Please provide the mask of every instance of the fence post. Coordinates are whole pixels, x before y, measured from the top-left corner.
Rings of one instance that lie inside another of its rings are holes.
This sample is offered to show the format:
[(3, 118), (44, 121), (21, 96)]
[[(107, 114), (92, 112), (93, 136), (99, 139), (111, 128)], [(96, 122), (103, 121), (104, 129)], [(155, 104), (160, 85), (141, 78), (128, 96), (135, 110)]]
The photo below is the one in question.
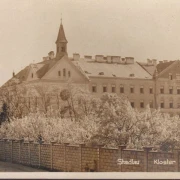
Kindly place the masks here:
[(4, 159), (6, 162), (6, 145), (7, 139), (5, 138), (3, 139), (4, 147)]
[(13, 141), (15, 140), (11, 139), (10, 142), (11, 140), (11, 164), (13, 161)]
[(39, 169), (41, 166), (41, 143), (39, 143)]
[[(122, 152), (126, 147), (126, 145), (121, 145), (119, 146), (118, 147), (118, 159), (122, 159), (123, 157), (122, 156)], [(118, 168), (121, 173), (122, 171), (122, 165), (117, 165), (120, 167)], [(117, 161), (117, 163), (118, 163), (118, 162)]]
[(64, 143), (64, 172), (66, 172), (66, 146), (70, 144), (68, 143)]
[(0, 159), (0, 160), (4, 160), (4, 142), (1, 138), (0, 141), (2, 144), (1, 148), (2, 154), (1, 158)]
[(99, 144), (98, 147), (98, 160), (97, 164), (98, 162), (96, 171), (99, 172), (100, 172), (101, 166), (100, 166), (101, 152), (101, 148), (105, 145), (103, 144)]
[(50, 158), (51, 166), (51, 170), (53, 170), (53, 145), (57, 142), (51, 142), (50, 147), (50, 156), (51, 160)]
[(22, 151), (21, 153), (22, 149), (22, 144), (24, 141), (24, 139), (20, 139), (19, 142), (19, 162), (21, 165), (21, 157)]
[(149, 171), (148, 166), (148, 152), (152, 150), (154, 148), (151, 146), (146, 146), (148, 147), (143, 147), (144, 151), (144, 172), (148, 172)]
[(79, 148), (80, 162), (80, 172), (82, 172), (82, 148), (85, 147), (85, 144), (81, 143), (83, 144), (79, 144)]
[(173, 150), (174, 156), (174, 158), (176, 162), (175, 168), (175, 172), (179, 172), (179, 159), (180, 149), (175, 149)]
[(31, 143), (33, 143), (32, 139), (31, 141), (30, 139), (28, 145), (28, 149), (29, 161), (29, 165), (31, 165)]

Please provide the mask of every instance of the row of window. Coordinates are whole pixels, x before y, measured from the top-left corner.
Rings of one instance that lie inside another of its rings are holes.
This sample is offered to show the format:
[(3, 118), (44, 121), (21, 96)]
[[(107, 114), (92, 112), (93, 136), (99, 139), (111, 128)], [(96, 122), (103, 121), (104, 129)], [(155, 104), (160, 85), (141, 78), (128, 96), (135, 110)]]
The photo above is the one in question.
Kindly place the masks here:
[[(96, 93), (97, 91), (97, 86), (96, 85), (92, 85), (92, 92)], [(116, 93), (116, 86), (114, 85), (111, 86), (111, 91), (112, 93)], [(103, 92), (107, 92), (108, 90), (108, 89), (106, 85), (103, 85), (102, 90)], [(124, 93), (124, 86), (120, 86), (119, 91), (120, 93)], [(135, 89), (132, 85), (130, 88), (130, 93), (134, 93), (135, 91)], [(142, 87), (140, 87), (140, 93), (143, 94), (144, 92), (144, 88)], [(149, 89), (149, 93), (152, 94), (153, 94), (153, 89), (151, 86)]]
[[(164, 94), (164, 87), (162, 85), (160, 88), (160, 94)], [(173, 87), (169, 87), (169, 94), (173, 94)], [(177, 87), (177, 94), (180, 94), (180, 87)]]
[[(174, 104), (173, 101), (170, 101), (169, 104), (169, 108), (172, 108), (170, 109), (174, 108)], [(160, 107), (161, 108), (165, 108), (165, 103), (162, 101), (161, 100)], [(139, 108), (144, 108), (145, 106), (143, 101), (141, 101), (139, 105), (141, 107)], [(130, 102), (132, 107), (135, 108), (135, 102), (132, 101)], [(153, 103), (151, 100), (149, 103), (150, 108), (153, 108)], [(177, 108), (180, 108), (180, 103), (177, 103)]]
[(61, 76), (66, 77), (67, 74), (69, 78), (70, 76), (71, 78), (71, 72), (69, 71), (67, 72), (65, 68), (64, 68), (61, 75), (61, 71), (58, 71), (58, 76), (61, 77)]
[[(96, 85), (92, 85), (92, 92), (95, 92), (93, 93), (97, 92), (97, 87)], [(103, 85), (102, 90), (103, 92), (107, 92), (108, 90), (107, 85)], [(116, 87), (117, 86), (113, 85), (111, 87), (111, 92), (114, 93), (116, 92)], [(120, 93), (124, 93), (124, 87), (125, 86), (121, 85), (119, 91)], [(132, 85), (130, 88), (130, 93), (134, 93), (135, 91), (135, 89)], [(164, 94), (164, 88), (162, 85), (160, 88), (160, 94)], [(139, 92), (142, 94), (144, 94), (144, 87), (140, 87)], [(169, 87), (169, 94), (173, 94), (173, 87)], [(149, 89), (149, 94), (153, 94), (153, 89), (151, 86)], [(180, 94), (180, 87), (177, 87), (177, 94)]]
[[(140, 105), (139, 103), (140, 108), (145, 108), (145, 106), (144, 101), (140, 101)], [(135, 102), (131, 101), (130, 103), (133, 109), (134, 107), (135, 109)], [(150, 108), (153, 108), (153, 101), (150, 101), (149, 104)]]
[[(169, 104), (169, 108), (174, 108), (174, 104), (173, 101), (170, 101)], [(165, 108), (165, 104), (164, 101), (161, 101), (160, 106), (161, 108)], [(177, 108), (180, 108), (180, 103), (177, 103)]]

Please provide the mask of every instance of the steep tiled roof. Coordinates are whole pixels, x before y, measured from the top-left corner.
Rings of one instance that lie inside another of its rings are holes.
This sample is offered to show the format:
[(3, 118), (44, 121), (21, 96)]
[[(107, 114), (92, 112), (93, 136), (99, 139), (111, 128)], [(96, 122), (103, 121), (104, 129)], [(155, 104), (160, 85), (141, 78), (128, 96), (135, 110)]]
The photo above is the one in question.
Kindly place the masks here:
[(93, 60), (89, 61), (84, 59), (80, 59), (79, 61), (72, 61), (76, 66), (81, 68), (86, 74), (87, 76), (92, 77), (115, 77), (130, 78), (151, 79), (152, 77), (149, 73), (142, 68), (139, 64), (135, 62), (134, 64), (119, 64), (111, 63), (113, 64), (104, 63), (100, 63), (92, 61)]
[(14, 76), (21, 81), (26, 81), (27, 78), (30, 70), (30, 66), (28, 66), (26, 67), (17, 74)]
[(174, 61), (171, 61), (167, 62), (159, 63), (156, 68), (157, 68), (157, 70), (158, 74), (164, 70), (168, 67), (173, 63), (174, 63)]
[(58, 60), (56, 59), (51, 59), (53, 60), (49, 60), (41, 62), (38, 64), (43, 64), (43, 66), (35, 73), (37, 73), (37, 77), (40, 78), (42, 78), (52, 67), (56, 64)]
[(147, 63), (138, 62), (138, 65), (139, 63), (142, 67), (143, 68), (151, 75), (153, 76), (156, 69), (156, 66), (152, 65), (148, 65)]

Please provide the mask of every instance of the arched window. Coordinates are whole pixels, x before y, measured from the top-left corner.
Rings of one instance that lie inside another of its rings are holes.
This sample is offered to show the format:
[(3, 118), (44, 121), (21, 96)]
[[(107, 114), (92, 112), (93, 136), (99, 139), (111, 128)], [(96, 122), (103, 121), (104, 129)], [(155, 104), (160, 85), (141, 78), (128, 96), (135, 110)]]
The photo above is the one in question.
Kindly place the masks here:
[(61, 47), (61, 51), (64, 52), (65, 52), (65, 47)]
[(64, 67), (63, 71), (63, 75), (65, 78), (66, 74), (66, 69)]

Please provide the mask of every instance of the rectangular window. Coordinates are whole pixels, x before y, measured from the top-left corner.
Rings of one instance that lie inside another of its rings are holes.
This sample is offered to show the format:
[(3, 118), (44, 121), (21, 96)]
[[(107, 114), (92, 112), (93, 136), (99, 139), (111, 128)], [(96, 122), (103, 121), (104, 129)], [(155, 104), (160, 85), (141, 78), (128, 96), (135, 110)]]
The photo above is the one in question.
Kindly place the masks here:
[(58, 76), (61, 76), (61, 71), (58, 71)]
[(140, 108), (144, 108), (144, 102), (142, 100), (140, 103)]
[(180, 108), (180, 103), (177, 103), (177, 108)]
[(132, 85), (130, 88), (130, 93), (134, 93), (134, 87)]
[(173, 103), (172, 100), (169, 104), (169, 108), (173, 108)]
[(160, 93), (163, 94), (164, 94), (164, 87), (162, 85), (160, 88)]
[(116, 91), (116, 89), (115, 85), (112, 85), (112, 93), (115, 93)]
[(107, 92), (107, 86), (105, 84), (103, 87), (103, 92)]
[(124, 86), (122, 84), (120, 87), (120, 93), (124, 93)]
[(96, 85), (92, 85), (92, 92), (95, 92), (93, 93), (97, 92), (97, 88)]
[(151, 86), (149, 89), (149, 93), (152, 94), (153, 94), (153, 88)]
[(140, 93), (143, 94), (144, 93), (144, 89), (141, 85), (140, 89)]
[(32, 79), (33, 77), (33, 72), (32, 74)]
[(135, 106), (134, 102), (131, 102), (131, 107), (134, 108)]
[(153, 101), (150, 101), (149, 103), (149, 107), (152, 108), (153, 108)]
[(177, 87), (177, 94), (180, 94), (180, 87)]
[(169, 94), (173, 94), (173, 87), (170, 87), (169, 90)]
[(161, 101), (160, 106), (162, 108), (164, 108), (164, 101)]

